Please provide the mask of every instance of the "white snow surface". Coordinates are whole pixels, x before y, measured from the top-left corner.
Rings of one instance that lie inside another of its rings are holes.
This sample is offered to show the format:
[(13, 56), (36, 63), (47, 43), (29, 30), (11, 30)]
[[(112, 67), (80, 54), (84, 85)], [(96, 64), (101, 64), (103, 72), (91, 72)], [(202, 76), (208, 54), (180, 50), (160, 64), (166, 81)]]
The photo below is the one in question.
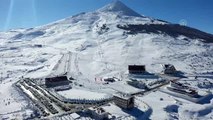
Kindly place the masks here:
[[(22, 76), (27, 77), (38, 78), (63, 73), (64, 67), (57, 67), (56, 71), (53, 69), (64, 54), (66, 56), (62, 58), (62, 66), (66, 62), (68, 51), (71, 51), (69, 76), (75, 78), (78, 84), (82, 84), (85, 88), (93, 91), (109, 93), (115, 93), (116, 91), (133, 92), (139, 90), (130, 86), (125, 89), (126, 84), (123, 82), (118, 82), (106, 85), (94, 80), (109, 76), (115, 76), (121, 79), (124, 79), (128, 64), (145, 64), (148, 72), (155, 73), (161, 73), (161, 64), (173, 64), (177, 69), (188, 75), (193, 75), (206, 73), (212, 76), (213, 68), (213, 47), (212, 43), (204, 43), (198, 39), (191, 39), (185, 40), (186, 36), (182, 36), (175, 38), (167, 35), (146, 33), (133, 35), (123, 35), (124, 30), (115, 27), (119, 24), (168, 24), (168, 23), (140, 15), (119, 2), (116, 2), (93, 12), (83, 13), (51, 23), (50, 24), (29, 29), (11, 30), (7, 32), (0, 32), (0, 71), (1, 75), (0, 88), (0, 109), (0, 118), (4, 116), (16, 111), (21, 111), (21, 108), (26, 109), (28, 104), (26, 101), (17, 100), (15, 99), (23, 96), (14, 91), (12, 84)], [(212, 108), (212, 103), (202, 105), (193, 103), (180, 99), (182, 105), (176, 103), (172, 97), (160, 92), (154, 92), (141, 98), (152, 107), (153, 111), (149, 118), (159, 120), (158, 116), (162, 119), (168, 119), (173, 116), (171, 119), (179, 118), (183, 120), (196, 119), (211, 119), (213, 115)], [(179, 107), (177, 113), (166, 111), (162, 108), (169, 107), (175, 104), (175, 108)], [(89, 93), (81, 90), (70, 92), (69, 97), (74, 97), (79, 91), (82, 93), (80, 97)], [(199, 81), (193, 81), (193, 85), (200, 89), (197, 85)], [(11, 102), (10, 105), (5, 105), (5, 100)], [(160, 97), (164, 97), (165, 101), (159, 101)], [(89, 98), (96, 97), (92, 92)], [(36, 44), (42, 45), (42, 47), (35, 47)], [(105, 25), (108, 29), (101, 29)], [(213, 91), (211, 86), (208, 90)], [(211, 82), (213, 78), (208, 78)]]
[(78, 89), (69, 89), (71, 90), (61, 91), (57, 92), (58, 94), (68, 99), (77, 99), (84, 100), (82, 99), (91, 100), (98, 100), (110, 97), (106, 94), (105, 93), (101, 93), (89, 91)]

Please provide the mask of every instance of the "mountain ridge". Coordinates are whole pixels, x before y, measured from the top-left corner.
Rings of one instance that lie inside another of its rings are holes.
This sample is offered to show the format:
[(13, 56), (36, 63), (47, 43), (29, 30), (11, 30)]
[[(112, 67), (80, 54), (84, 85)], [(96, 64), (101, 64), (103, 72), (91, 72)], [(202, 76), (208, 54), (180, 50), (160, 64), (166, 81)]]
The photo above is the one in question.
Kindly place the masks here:
[[(71, 26), (77, 22), (82, 22), (80, 21), (85, 20), (83, 18), (87, 18), (86, 22), (91, 21), (90, 22), (89, 24), (93, 24), (93, 22), (101, 21), (100, 19), (104, 17), (100, 17), (104, 15), (107, 16), (111, 16), (108, 18), (103, 18), (106, 19), (101, 22), (105, 21), (106, 23), (100, 23), (103, 24), (107, 24), (107, 21), (108, 22), (113, 23), (113, 19), (115, 21), (120, 19), (120, 22), (114, 22), (115, 26), (122, 25), (136, 26), (138, 27), (136, 29), (140, 31), (135, 32), (136, 33), (146, 33), (141, 31), (145, 31), (157, 34), (165, 34), (169, 35), (173, 37), (178, 37), (178, 35), (183, 35), (187, 37), (194, 38), (203, 39), (204, 42), (209, 43), (213, 43), (213, 35), (209, 33), (204, 32), (195, 28), (180, 25), (167, 22), (167, 21), (155, 19), (141, 15), (134, 11), (118, 0), (115, 1), (95, 11), (86, 13), (84, 12), (64, 19), (36, 28), (43, 28), (49, 26), (53, 26), (56, 24), (66, 24)], [(39, 30), (35, 32), (33, 28), (31, 32), (30, 29), (26, 29), (29, 31), (25, 31), (19, 32), (21, 33), (10, 38), (15, 40), (27, 36), (31, 35), (30, 36), (29, 38), (33, 38), (33, 36), (41, 36), (45, 34), (46, 33)], [(135, 24), (131, 23), (131, 18), (133, 21), (132, 17), (138, 20)], [(128, 34), (129, 33), (133, 33), (132, 28), (129, 32), (126, 27), (124, 30), (126, 30)], [(130, 19), (128, 21), (124, 20), (126, 19)], [(139, 25), (141, 27), (140, 30), (139, 29)], [(35, 33), (37, 35), (35, 35), (31, 33)], [(171, 33), (172, 30), (172, 35)]]
[[(0, 39), (3, 51), (6, 47), (7, 50), (14, 47), (18, 50), (26, 49), (26, 46), (30, 46), (27, 44), (40, 44), (46, 47), (51, 47), (58, 50), (68, 50), (75, 53), (84, 54), (88, 57), (84, 59), (94, 60), (96, 62), (102, 61), (103, 63), (110, 62), (117, 64), (122, 68), (121, 71), (125, 70), (124, 66), (130, 64), (149, 64), (166, 63), (161, 60), (166, 61), (175, 65), (179, 65), (181, 60), (183, 65), (180, 69), (188, 71), (195, 72), (194, 68), (199, 69), (199, 65), (204, 73), (208, 68), (205, 66), (213, 66), (213, 65), (207, 61), (213, 56), (211, 54), (212, 50), (211, 44), (206, 43), (212, 43), (210, 35), (210, 37), (204, 33), (187, 27), (173, 24), (163, 21), (142, 16), (143, 17), (128, 16), (116, 11), (117, 12), (99, 12), (95, 11), (93, 12), (83, 13), (46, 25), (24, 30), (13, 32), (0, 33)], [(36, 54), (47, 54), (42, 52)], [(201, 38), (208, 39), (203, 41)], [(112, 57), (111, 55), (117, 55)], [(174, 61), (179, 61), (178, 63)], [(122, 62), (117, 63), (118, 61)], [(52, 54), (56, 53), (49, 53)]]

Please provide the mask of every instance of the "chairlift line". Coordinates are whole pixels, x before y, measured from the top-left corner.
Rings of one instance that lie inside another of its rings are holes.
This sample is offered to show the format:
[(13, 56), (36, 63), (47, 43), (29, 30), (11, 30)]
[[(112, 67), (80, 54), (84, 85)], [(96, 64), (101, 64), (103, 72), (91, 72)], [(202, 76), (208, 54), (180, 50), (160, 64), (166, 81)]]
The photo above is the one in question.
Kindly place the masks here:
[(72, 56), (72, 52), (69, 51), (68, 54), (69, 55), (68, 60), (68, 64), (67, 73), (69, 73), (70, 75), (71, 71), (71, 64)]

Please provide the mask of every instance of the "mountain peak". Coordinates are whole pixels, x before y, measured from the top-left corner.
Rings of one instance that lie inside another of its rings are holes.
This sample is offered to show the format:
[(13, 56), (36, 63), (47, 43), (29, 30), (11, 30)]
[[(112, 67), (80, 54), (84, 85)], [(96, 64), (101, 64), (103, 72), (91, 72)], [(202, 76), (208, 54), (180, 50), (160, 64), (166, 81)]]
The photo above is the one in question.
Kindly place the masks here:
[(115, 12), (119, 13), (123, 15), (131, 16), (135, 16), (140, 17), (141, 15), (134, 11), (130, 8), (128, 7), (120, 1), (118, 0), (117, 0), (97, 10), (100, 12)]

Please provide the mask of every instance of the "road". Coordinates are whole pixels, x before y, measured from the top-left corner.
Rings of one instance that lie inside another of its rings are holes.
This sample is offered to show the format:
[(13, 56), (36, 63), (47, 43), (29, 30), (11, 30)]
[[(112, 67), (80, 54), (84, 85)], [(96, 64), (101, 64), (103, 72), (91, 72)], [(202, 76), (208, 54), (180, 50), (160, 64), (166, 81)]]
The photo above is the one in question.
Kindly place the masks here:
[[(57, 116), (61, 116), (65, 114), (69, 114), (75, 112), (81, 111), (90, 107), (95, 106), (97, 107), (98, 106), (105, 104), (109, 102), (109, 100), (99, 101), (92, 103), (82, 103), (82, 101), (79, 101), (79, 103), (71, 103), (62, 101), (58, 98), (51, 94), (50, 92), (43, 88), (39, 86), (30, 79), (26, 80), (22, 80), (17, 83), (17, 87), (21, 88), (24, 93), (29, 97), (31, 98), (30, 100), (34, 103), (36, 107), (40, 109), (40, 112), (42, 116), (42, 118), (48, 118)], [(29, 92), (24, 92), (26, 90)], [(33, 100), (34, 99), (36, 100)]]

